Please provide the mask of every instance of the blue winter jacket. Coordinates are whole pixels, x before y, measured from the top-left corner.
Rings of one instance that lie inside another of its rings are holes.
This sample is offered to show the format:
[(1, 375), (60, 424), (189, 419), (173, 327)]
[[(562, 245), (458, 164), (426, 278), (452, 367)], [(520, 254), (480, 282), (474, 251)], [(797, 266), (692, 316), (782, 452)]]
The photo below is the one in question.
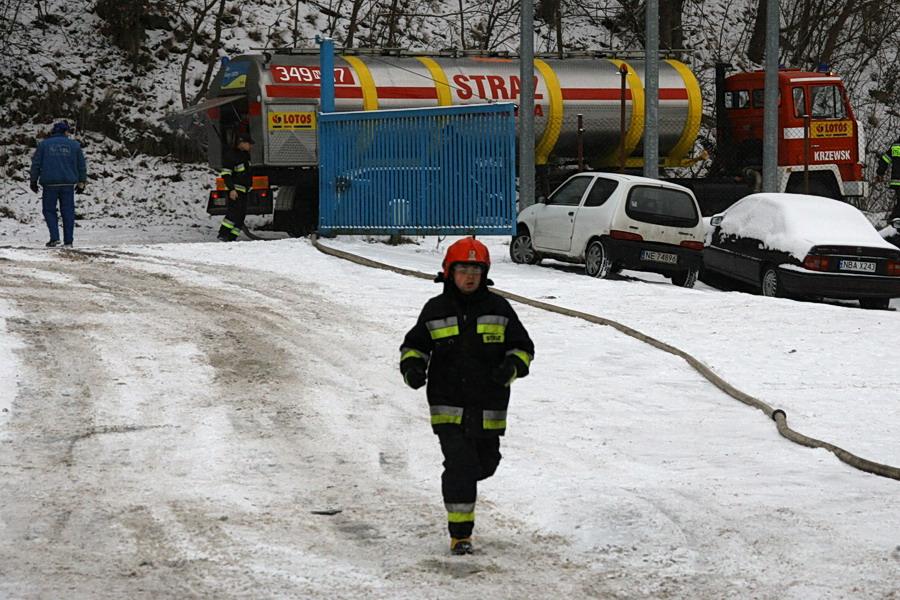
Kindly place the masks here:
[(39, 144), (32, 159), (30, 178), (32, 182), (39, 182), (42, 186), (65, 185), (73, 185), (78, 182), (87, 182), (86, 164), (80, 143), (67, 137), (65, 133), (58, 133), (46, 139)]

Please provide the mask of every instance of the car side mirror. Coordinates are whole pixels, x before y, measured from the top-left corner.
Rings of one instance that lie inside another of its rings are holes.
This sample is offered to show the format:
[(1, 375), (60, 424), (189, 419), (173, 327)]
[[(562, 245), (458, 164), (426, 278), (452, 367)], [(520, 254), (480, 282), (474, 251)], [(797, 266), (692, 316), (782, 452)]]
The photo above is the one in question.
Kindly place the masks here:
[(541, 195), (536, 198), (535, 202), (537, 203), (546, 204), (547, 202), (547, 198), (548, 197)]
[(711, 217), (710, 224), (711, 226), (716, 227), (720, 226), (723, 220), (723, 216), (719, 215), (718, 215)]
[(895, 229), (895, 230), (900, 231), (900, 218), (896, 218), (892, 219), (891, 224)]

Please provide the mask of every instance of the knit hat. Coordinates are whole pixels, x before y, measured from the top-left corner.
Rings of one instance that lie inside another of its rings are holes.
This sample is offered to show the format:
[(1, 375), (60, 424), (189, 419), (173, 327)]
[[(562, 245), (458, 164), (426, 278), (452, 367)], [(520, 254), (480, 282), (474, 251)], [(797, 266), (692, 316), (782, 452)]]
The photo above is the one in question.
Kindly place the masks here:
[(66, 132), (70, 129), (69, 123), (64, 122), (58, 122), (53, 125), (52, 130), (52, 134), (54, 135)]

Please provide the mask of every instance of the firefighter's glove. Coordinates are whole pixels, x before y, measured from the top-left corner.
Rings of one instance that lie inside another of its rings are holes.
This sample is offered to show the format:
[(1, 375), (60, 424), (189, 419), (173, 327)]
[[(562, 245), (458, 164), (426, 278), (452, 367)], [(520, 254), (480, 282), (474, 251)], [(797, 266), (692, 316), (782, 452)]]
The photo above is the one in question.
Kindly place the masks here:
[(506, 357), (492, 372), (491, 378), (494, 382), (505, 387), (507, 387), (517, 378), (517, 371), (516, 366), (512, 358)]
[(39, 191), (39, 187), (37, 182), (35, 181), (31, 181), (30, 184), (30, 188), (34, 193), (38, 193)]
[(78, 194), (83, 193), (86, 185), (85, 182), (78, 182), (75, 187), (75, 193)]
[(426, 381), (426, 372), (424, 367), (420, 364), (414, 364), (404, 371), (404, 380), (407, 385), (413, 389), (418, 389), (425, 385)]

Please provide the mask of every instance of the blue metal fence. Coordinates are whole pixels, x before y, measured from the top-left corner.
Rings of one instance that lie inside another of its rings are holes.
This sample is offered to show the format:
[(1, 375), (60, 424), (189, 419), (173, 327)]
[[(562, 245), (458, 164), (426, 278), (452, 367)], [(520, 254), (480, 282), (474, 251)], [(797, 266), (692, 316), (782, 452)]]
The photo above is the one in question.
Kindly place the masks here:
[(514, 106), (510, 104), (484, 104), (433, 108), (355, 112), (321, 113), (318, 122), (320, 159), (319, 176), (319, 232), (323, 234), (417, 234), (421, 235), (512, 234), (515, 223), (515, 155)]

